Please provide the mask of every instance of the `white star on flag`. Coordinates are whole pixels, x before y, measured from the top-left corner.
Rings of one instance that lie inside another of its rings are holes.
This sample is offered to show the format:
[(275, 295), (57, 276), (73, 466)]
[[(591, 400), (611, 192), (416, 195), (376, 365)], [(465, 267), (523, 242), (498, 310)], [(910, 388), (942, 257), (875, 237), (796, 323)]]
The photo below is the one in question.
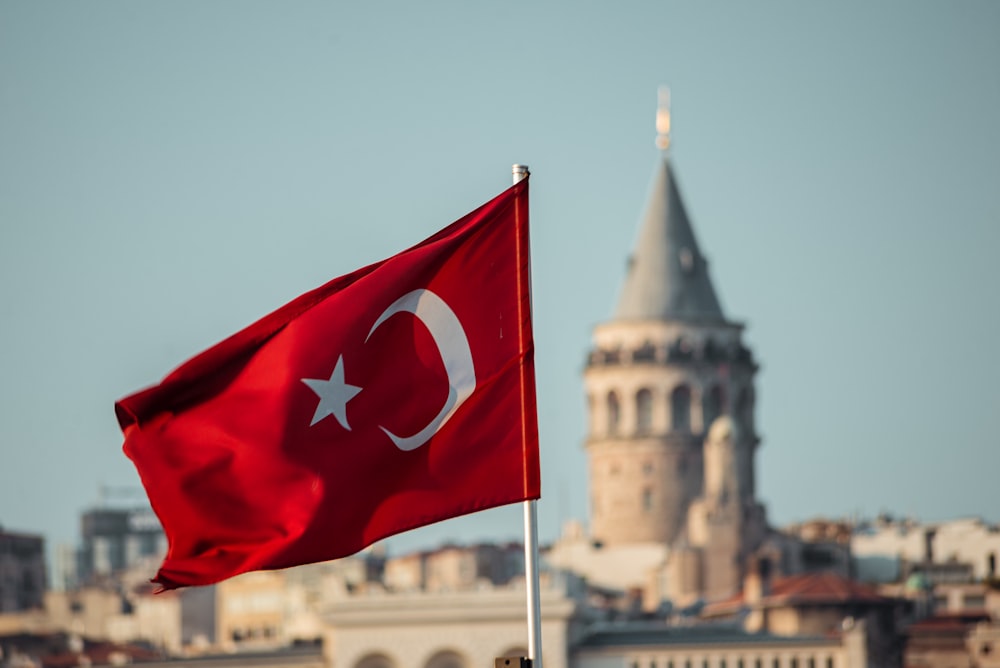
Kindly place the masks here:
[(334, 370), (328, 380), (305, 378), (301, 379), (320, 399), (310, 425), (314, 425), (328, 415), (333, 415), (344, 429), (351, 430), (347, 420), (346, 411), (346, 404), (363, 389), (360, 387), (347, 384), (344, 379), (343, 358), (339, 356)]

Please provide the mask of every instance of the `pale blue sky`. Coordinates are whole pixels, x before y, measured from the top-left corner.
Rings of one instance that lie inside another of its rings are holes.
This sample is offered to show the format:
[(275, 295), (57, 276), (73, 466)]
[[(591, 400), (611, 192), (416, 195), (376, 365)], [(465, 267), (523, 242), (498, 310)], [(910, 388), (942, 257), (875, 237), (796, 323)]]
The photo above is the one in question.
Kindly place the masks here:
[[(726, 314), (747, 324), (746, 338), (758, 357), (759, 490), (773, 523), (887, 510), (933, 520), (971, 514), (998, 520), (1000, 320), (1000, 267), (1000, 2), (703, 2), (52, 2), (3, 0), (0, 7), (0, 523), (10, 529), (39, 532), (55, 543), (76, 540), (79, 512), (96, 501), (98, 484), (137, 485), (113, 416), (113, 400), (158, 380), (178, 363), (311, 287), (423, 239), (508, 186), (514, 161), (531, 165), (534, 289), (543, 475), (541, 537), (554, 538), (561, 520), (586, 515), (582, 366), (593, 324), (610, 317), (656, 158), (653, 123), (657, 85), (672, 86), (675, 169)], [(520, 535), (516, 507), (439, 525), (390, 542), (395, 551), (448, 538), (463, 542)]]

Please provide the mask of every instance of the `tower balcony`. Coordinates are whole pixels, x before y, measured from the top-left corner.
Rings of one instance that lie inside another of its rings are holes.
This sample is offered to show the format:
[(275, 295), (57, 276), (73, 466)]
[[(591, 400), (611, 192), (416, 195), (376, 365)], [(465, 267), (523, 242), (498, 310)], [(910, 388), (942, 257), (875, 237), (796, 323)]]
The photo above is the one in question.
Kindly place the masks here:
[(747, 367), (754, 371), (758, 368), (751, 351), (741, 343), (731, 344), (724, 344), (708, 339), (701, 345), (694, 345), (681, 337), (666, 345), (655, 345), (649, 342), (637, 347), (629, 349), (621, 347), (609, 348), (597, 347), (588, 352), (585, 362), (585, 368), (608, 366), (657, 365), (710, 365), (727, 364)]

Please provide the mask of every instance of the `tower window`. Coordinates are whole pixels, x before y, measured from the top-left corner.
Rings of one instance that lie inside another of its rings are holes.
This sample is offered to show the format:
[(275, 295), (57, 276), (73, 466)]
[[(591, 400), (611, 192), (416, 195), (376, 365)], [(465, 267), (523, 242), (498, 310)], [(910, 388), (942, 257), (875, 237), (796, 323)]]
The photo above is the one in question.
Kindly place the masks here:
[(618, 432), (620, 419), (620, 404), (618, 396), (614, 391), (608, 393), (607, 398), (607, 430), (608, 434), (615, 434)]
[(642, 434), (646, 434), (650, 432), (652, 428), (652, 392), (648, 389), (644, 388), (639, 390), (636, 396), (637, 433)]
[(652, 510), (653, 506), (653, 493), (651, 488), (648, 487), (643, 489), (642, 494), (642, 509), (647, 512)]
[(717, 385), (709, 388), (704, 394), (702, 403), (702, 407), (704, 422), (704, 429), (707, 431), (715, 420), (722, 414), (723, 398), (722, 389)]
[(693, 272), (695, 264), (694, 259), (694, 255), (690, 249), (686, 247), (680, 248), (679, 257), (682, 270), (687, 274), (691, 274)]
[(685, 384), (675, 387), (671, 394), (671, 426), (674, 431), (686, 432), (690, 430), (690, 416), (691, 396), (690, 389)]

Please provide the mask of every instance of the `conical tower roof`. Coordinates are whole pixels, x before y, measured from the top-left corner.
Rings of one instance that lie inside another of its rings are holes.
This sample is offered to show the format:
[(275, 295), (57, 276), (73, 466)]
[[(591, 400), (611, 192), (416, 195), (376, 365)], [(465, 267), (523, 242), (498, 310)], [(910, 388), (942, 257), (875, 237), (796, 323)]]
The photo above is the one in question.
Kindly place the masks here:
[(708, 274), (707, 263), (700, 251), (681, 198), (668, 158), (664, 155), (659, 162), (642, 220), (636, 247), (630, 259), (626, 277), (615, 314), (615, 320), (644, 320), (725, 321), (724, 315)]

